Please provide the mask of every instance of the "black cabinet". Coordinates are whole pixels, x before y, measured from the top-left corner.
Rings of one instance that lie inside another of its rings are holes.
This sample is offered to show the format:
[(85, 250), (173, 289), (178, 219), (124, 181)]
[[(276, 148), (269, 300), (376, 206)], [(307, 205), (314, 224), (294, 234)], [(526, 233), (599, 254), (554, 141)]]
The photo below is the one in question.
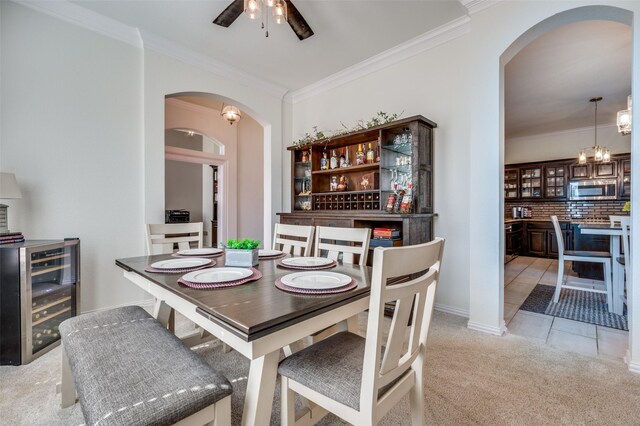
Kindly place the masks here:
[[(524, 223), (523, 233), (524, 235), (525, 246), (523, 251), (525, 255), (535, 257), (558, 258), (558, 244), (554, 228), (552, 222), (548, 221), (541, 221), (539, 222), (530, 222)], [(569, 222), (559, 222), (563, 235), (565, 250), (572, 249), (572, 230)]]
[(511, 223), (505, 224), (505, 253), (508, 255), (517, 255), (522, 254), (522, 224), (518, 222)]

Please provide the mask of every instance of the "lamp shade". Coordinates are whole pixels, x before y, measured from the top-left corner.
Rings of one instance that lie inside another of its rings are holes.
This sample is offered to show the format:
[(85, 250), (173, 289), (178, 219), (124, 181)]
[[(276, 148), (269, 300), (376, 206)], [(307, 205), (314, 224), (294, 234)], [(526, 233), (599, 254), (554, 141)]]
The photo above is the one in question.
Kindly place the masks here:
[(0, 175), (0, 199), (18, 199), (23, 197), (17, 183), (14, 173), (6, 173), (2, 172)]

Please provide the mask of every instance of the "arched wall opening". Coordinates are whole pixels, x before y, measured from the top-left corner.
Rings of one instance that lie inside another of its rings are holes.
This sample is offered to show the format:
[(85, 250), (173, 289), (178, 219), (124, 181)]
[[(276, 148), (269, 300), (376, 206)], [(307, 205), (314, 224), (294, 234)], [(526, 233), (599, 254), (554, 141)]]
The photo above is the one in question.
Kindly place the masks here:
[[(268, 245), (271, 226), (271, 214), (270, 197), (272, 182), (270, 170), (270, 125), (264, 125), (265, 120), (254, 117), (251, 109), (226, 97), (208, 93), (196, 92), (180, 92), (165, 96), (165, 129), (188, 129), (207, 136), (222, 148), (218, 153), (195, 152), (174, 147), (165, 147), (165, 158), (172, 158), (181, 161), (215, 165), (218, 167), (218, 194), (219, 204), (218, 229), (218, 243), (231, 238), (251, 238), (263, 240)], [(243, 113), (240, 121), (231, 125), (221, 117), (220, 113), (223, 103), (238, 106)]]
[[(500, 55), (499, 78), (499, 158), (500, 172), (499, 187), (495, 188), (499, 192), (500, 230), (499, 237), (500, 259), (504, 259), (505, 254), (504, 227), (504, 196), (505, 136), (505, 66), (512, 59), (526, 46), (534, 40), (550, 31), (565, 25), (581, 21), (594, 20), (607, 20), (627, 25), (637, 32), (639, 28), (633, 28), (634, 15), (632, 11), (610, 6), (586, 6), (560, 12), (541, 21), (524, 32)], [(631, 277), (627, 277), (628, 291), (632, 296), (628, 297), (629, 302), (629, 345), (630, 351), (627, 356), (627, 361), (630, 366), (630, 370), (640, 372), (637, 359), (634, 363), (634, 358), (640, 359), (640, 326), (638, 319), (633, 317), (633, 303), (639, 299), (632, 295), (640, 293), (637, 282)], [(499, 279), (495, 280), (499, 287), (495, 294), (499, 294), (499, 304), (495, 307), (498, 309), (499, 327), (501, 331), (506, 331), (504, 320), (504, 265), (501, 261), (499, 268)], [(633, 164), (638, 164), (637, 159), (634, 158), (637, 151), (637, 133), (632, 138), (631, 149)], [(635, 46), (632, 54), (634, 58), (631, 64), (637, 64), (637, 46)], [(633, 350), (634, 341), (637, 347)], [(632, 175), (632, 180), (638, 179)], [(633, 38), (637, 41), (637, 35)]]

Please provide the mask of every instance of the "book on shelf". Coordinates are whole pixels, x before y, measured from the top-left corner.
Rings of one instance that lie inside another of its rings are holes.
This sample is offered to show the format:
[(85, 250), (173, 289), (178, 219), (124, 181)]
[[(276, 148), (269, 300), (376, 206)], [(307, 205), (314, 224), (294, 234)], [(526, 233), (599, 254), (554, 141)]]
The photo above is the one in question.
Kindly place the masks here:
[(373, 230), (373, 234), (374, 238), (377, 237), (385, 237), (387, 238), (400, 237), (400, 230), (388, 228), (374, 228)]
[(402, 239), (400, 238), (371, 238), (369, 246), (372, 247), (393, 247), (402, 246)]
[(26, 241), (25, 240), (25, 239), (21, 232), (10, 232), (6, 233), (1, 233), (0, 236), (0, 245), (17, 243)]

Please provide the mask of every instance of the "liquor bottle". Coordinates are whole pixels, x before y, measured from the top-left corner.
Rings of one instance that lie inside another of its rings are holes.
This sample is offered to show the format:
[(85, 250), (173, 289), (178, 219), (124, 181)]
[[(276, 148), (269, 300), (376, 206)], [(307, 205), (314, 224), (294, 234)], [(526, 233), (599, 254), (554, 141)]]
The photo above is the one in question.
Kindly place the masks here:
[(343, 147), (341, 150), (341, 153), (339, 159), (339, 166), (340, 168), (344, 168), (347, 167), (346, 159), (344, 149)]
[(338, 160), (335, 149), (333, 151), (332, 149), (332, 154), (330, 160), (330, 169), (336, 169), (338, 166)]
[(347, 146), (346, 150), (345, 161), (345, 167), (350, 167), (351, 165), (349, 153), (349, 149)]
[(369, 164), (373, 164), (375, 161), (375, 154), (371, 146), (371, 143), (368, 144), (368, 149), (366, 155), (366, 162)]
[(358, 150), (356, 153), (356, 165), (361, 165), (365, 164), (365, 155), (363, 151), (363, 144), (359, 144), (358, 146)]
[(324, 153), (323, 151), (323, 156), (321, 160), (321, 170), (327, 170), (329, 167), (329, 159), (328, 161), (326, 150)]

